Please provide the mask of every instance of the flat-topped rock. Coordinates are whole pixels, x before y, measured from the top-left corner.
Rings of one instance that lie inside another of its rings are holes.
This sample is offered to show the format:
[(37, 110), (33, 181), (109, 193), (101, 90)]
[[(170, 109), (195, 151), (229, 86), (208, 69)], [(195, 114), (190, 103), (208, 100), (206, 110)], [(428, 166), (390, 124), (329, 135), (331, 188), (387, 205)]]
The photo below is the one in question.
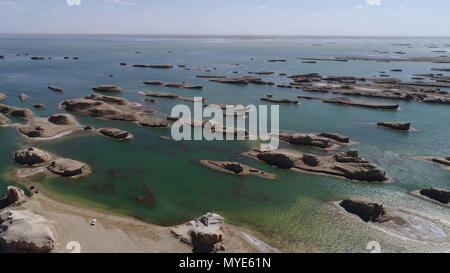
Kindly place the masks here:
[(166, 83), (162, 81), (153, 80), (151, 81), (145, 81), (142, 83), (149, 85), (163, 85)]
[(215, 78), (220, 79), (220, 78), (224, 79), (228, 77), (224, 75), (196, 75), (197, 78), (213, 78), (213, 79)]
[(35, 117), (31, 118), (28, 124), (24, 126), (19, 128), (19, 132), (28, 137), (33, 138), (49, 138), (66, 135), (76, 131), (82, 131), (82, 126), (77, 121), (75, 117), (69, 114), (53, 114), (47, 118)]
[(206, 100), (202, 98), (191, 98), (179, 96), (175, 94), (159, 92), (145, 91), (140, 91), (139, 93), (145, 96), (156, 97), (167, 98), (193, 102), (197, 101), (201, 102)]
[(203, 87), (199, 85), (191, 85), (184, 83), (165, 83), (164, 86), (169, 87), (178, 88), (195, 89), (202, 89)]
[(127, 131), (119, 129), (113, 128), (101, 128), (97, 130), (99, 131), (99, 133), (108, 137), (120, 140), (123, 140), (132, 138), (132, 135)]
[(313, 160), (309, 154), (305, 155), (297, 151), (285, 149), (280, 149), (272, 151), (263, 151), (254, 149), (249, 152), (244, 154), (252, 158), (257, 159), (280, 168), (312, 174), (331, 176), (352, 181), (369, 182), (380, 182), (385, 183), (393, 181), (386, 175), (384, 170), (381, 169), (367, 160), (359, 157), (357, 151), (353, 150), (329, 156), (318, 156)]
[(55, 246), (56, 240), (54, 235), (53, 228), (49, 221), (43, 217), (35, 214), (27, 210), (9, 210), (1, 213), (0, 216), (0, 248), (9, 252), (51, 252)]
[(298, 98), (308, 99), (319, 100), (323, 101), (324, 103), (343, 104), (341, 105), (355, 106), (371, 108), (389, 110), (397, 110), (400, 104), (381, 103), (368, 101), (351, 99), (346, 97), (338, 97), (330, 98), (318, 97), (298, 96)]
[[(450, 63), (450, 57), (445, 56), (441, 57), (406, 57), (402, 58), (396, 57), (363, 57), (353, 56), (350, 56), (346, 57), (340, 57), (350, 60), (374, 61), (381, 62), (419, 62), (440, 63)], [(404, 52), (393, 52), (399, 54), (404, 54)]]
[(287, 60), (285, 59), (270, 59), (266, 61), (270, 62), (287, 62)]
[(29, 119), (33, 117), (34, 115), (32, 111), (28, 109), (24, 108), (20, 108), (6, 105), (2, 104), (0, 104), (0, 113), (6, 114), (11, 116), (14, 117), (26, 119)]
[(243, 78), (218, 78), (216, 79), (212, 79), (209, 81), (213, 82), (224, 83), (231, 84), (246, 85), (250, 83), (245, 79)]
[(167, 122), (167, 121), (161, 118), (151, 117), (144, 117), (139, 120), (139, 124), (142, 126), (146, 127), (159, 128), (166, 128), (170, 126)]
[(302, 134), (298, 133), (294, 134), (284, 133), (280, 133), (279, 136), (280, 140), (285, 141), (291, 144), (296, 145), (302, 145), (315, 147), (324, 149), (329, 148), (332, 146), (328, 138), (321, 137), (315, 134)]
[(334, 140), (341, 143), (350, 143), (350, 137), (345, 136), (337, 133), (319, 133), (319, 137), (320, 136)]
[(45, 57), (35, 56), (36, 57), (32, 57), (29, 59), (34, 60), (45, 60), (46, 58)]
[(450, 190), (446, 189), (438, 188), (426, 188), (419, 191), (420, 194), (434, 200), (444, 204), (450, 204)]
[(85, 114), (93, 117), (113, 120), (133, 122), (137, 122), (141, 117), (140, 111), (135, 103), (130, 102), (124, 98), (114, 97), (96, 94), (93, 94), (81, 99), (74, 99), (65, 101), (60, 104), (60, 107), (65, 110), (71, 112), (75, 112)]
[(15, 162), (24, 166), (37, 168), (44, 167), (48, 171), (54, 174), (65, 177), (81, 178), (82, 177), (91, 174), (91, 168), (86, 164), (82, 162), (76, 161), (71, 159), (63, 158), (40, 149), (34, 147), (30, 147), (25, 149), (19, 150), (14, 153)]
[(399, 106), (398, 104), (381, 103), (359, 100), (352, 99), (344, 97), (337, 97), (335, 98), (323, 98), (322, 101), (326, 103), (343, 104), (343, 105), (358, 106), (371, 108), (382, 109), (393, 110), (397, 110)]
[(36, 104), (32, 106), (34, 107), (32, 108), (40, 109), (44, 109), (47, 107), (43, 104)]
[(387, 213), (381, 204), (373, 203), (365, 200), (354, 198), (350, 198), (342, 201), (338, 204), (342, 207), (348, 212), (356, 215), (360, 217), (363, 221), (367, 222), (371, 221), (372, 222), (385, 222), (384, 215)]
[(173, 65), (152, 65), (138, 64), (134, 64), (136, 65), (132, 65), (132, 67), (143, 68), (148, 68), (165, 69), (170, 69), (174, 67)]
[(253, 175), (258, 176), (263, 178), (272, 179), (276, 178), (276, 176), (272, 174), (259, 170), (243, 164), (237, 162), (221, 161), (201, 160), (200, 163), (205, 166), (209, 168), (231, 174), (240, 176)]
[(275, 74), (275, 72), (265, 71), (262, 71), (258, 72), (248, 72), (249, 74), (264, 75), (271, 75)]
[(92, 88), (94, 91), (103, 92), (121, 92), (122, 90), (123, 89), (117, 86), (111, 85), (100, 85)]
[(48, 170), (60, 176), (65, 177), (76, 177), (76, 178), (80, 177), (85, 176), (91, 173), (90, 167), (86, 164), (85, 163), (70, 159), (64, 158), (58, 158), (50, 163), (47, 167)]
[(259, 100), (265, 101), (277, 103), (295, 104), (298, 104), (298, 100), (284, 99), (275, 98), (271, 97), (264, 97)]
[(409, 131), (411, 126), (411, 123), (409, 122), (379, 122), (378, 121), (377, 126), (384, 127), (391, 129), (399, 130), (404, 131)]
[(426, 156), (424, 157), (416, 157), (416, 159), (429, 161), (437, 164), (449, 170), (450, 170), (450, 157), (440, 157)]
[(177, 238), (184, 243), (191, 245), (193, 253), (208, 253), (221, 251), (225, 250), (223, 245), (224, 235), (224, 219), (219, 215), (212, 213), (208, 213), (198, 218), (184, 224), (170, 228), (170, 232)]
[(53, 86), (48, 86), (48, 90), (49, 89), (56, 92), (62, 92), (65, 90), (62, 88), (57, 87)]

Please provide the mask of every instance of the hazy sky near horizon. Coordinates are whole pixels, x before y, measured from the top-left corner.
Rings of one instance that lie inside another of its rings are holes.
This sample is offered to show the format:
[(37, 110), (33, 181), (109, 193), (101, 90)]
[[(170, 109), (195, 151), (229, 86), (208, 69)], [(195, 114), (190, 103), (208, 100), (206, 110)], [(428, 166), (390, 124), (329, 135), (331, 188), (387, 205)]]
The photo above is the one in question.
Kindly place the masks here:
[(229, 0), (225, 1), (213, 0), (38, 0), (0, 0), (0, 33), (38, 33), (135, 34), (208, 34), (229, 35), (238, 34), (261, 35), (357, 35), (420, 36), (450, 36), (450, 0), (294, 0)]

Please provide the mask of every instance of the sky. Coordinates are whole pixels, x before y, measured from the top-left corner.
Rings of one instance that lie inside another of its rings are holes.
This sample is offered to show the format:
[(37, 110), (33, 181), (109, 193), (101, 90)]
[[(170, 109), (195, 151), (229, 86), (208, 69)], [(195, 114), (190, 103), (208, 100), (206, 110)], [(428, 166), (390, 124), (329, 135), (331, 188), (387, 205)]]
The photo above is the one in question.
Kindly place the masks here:
[(53, 33), (86, 34), (195, 34), (218, 35), (370, 35), (393, 36), (450, 36), (450, 0), (444, 0), (46, 0), (0, 0), (0, 33)]

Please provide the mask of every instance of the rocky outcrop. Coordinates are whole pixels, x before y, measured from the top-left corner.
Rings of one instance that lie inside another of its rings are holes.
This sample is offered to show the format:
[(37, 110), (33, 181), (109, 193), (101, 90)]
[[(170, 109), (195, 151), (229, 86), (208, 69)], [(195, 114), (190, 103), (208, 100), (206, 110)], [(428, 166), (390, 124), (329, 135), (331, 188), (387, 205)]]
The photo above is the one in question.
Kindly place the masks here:
[(48, 220), (27, 210), (9, 210), (0, 214), (0, 248), (9, 252), (51, 252), (55, 245), (55, 237), (53, 232), (53, 228)]
[(372, 222), (384, 222), (383, 216), (386, 214), (385, 210), (381, 204), (373, 203), (365, 200), (353, 198), (349, 198), (342, 201), (338, 204), (342, 207), (348, 212), (356, 215), (360, 217), (363, 221), (367, 222), (371, 221)]
[[(432, 57), (434, 56), (426, 57), (407, 57), (403, 58), (391, 57), (363, 57), (353, 56), (349, 56), (347, 57), (338, 57), (340, 58), (344, 58), (350, 60), (372, 61), (383, 62), (420, 62), (441, 63), (450, 63), (450, 57), (445, 56), (439, 57)], [(402, 52), (393, 52), (396, 53), (404, 53)]]
[(136, 65), (132, 65), (132, 67), (143, 68), (150, 68), (165, 69), (169, 69), (173, 68), (173, 65), (152, 65), (138, 64), (134, 64)]
[(285, 59), (270, 59), (266, 61), (270, 62), (287, 62), (287, 60)]
[(16, 162), (22, 165), (31, 166), (38, 166), (42, 165), (47, 164), (53, 160), (54, 156), (47, 152), (37, 148), (31, 147), (29, 148), (17, 151), (14, 154), (14, 158)]
[(449, 170), (450, 170), (450, 157), (417, 157), (416, 159), (429, 161), (437, 164)]
[(2, 114), (0, 112), (0, 125), (5, 125), (11, 123), (11, 120)]
[(229, 84), (246, 85), (250, 83), (246, 80), (242, 78), (218, 78), (217, 79), (213, 79), (209, 80), (212, 82), (225, 83)]
[(77, 161), (65, 158), (58, 158), (50, 163), (47, 167), (48, 170), (60, 176), (65, 177), (75, 177), (75, 178), (79, 177), (84, 176), (91, 173), (90, 167), (84, 163), (82, 162)]
[(219, 161), (201, 160), (200, 163), (205, 166), (209, 168), (239, 176), (252, 175), (258, 176), (263, 178), (272, 179), (276, 178), (276, 176), (272, 174), (259, 170), (243, 164), (237, 162)]
[(163, 85), (166, 83), (162, 81), (153, 80), (151, 81), (145, 81), (142, 83), (149, 85)]
[(143, 110), (138, 105), (123, 98), (94, 94), (81, 99), (68, 100), (61, 103), (59, 106), (67, 111), (81, 113), (94, 117), (103, 119), (133, 122), (143, 126), (164, 128), (170, 126), (167, 122), (160, 118), (148, 117), (148, 110)]
[(101, 128), (97, 131), (103, 135), (107, 136), (108, 137), (120, 140), (124, 140), (132, 138), (132, 135), (127, 131), (114, 128)]
[(0, 113), (6, 114), (11, 116), (14, 117), (26, 119), (28, 119), (32, 118), (34, 114), (33, 113), (31, 110), (25, 108), (21, 108), (0, 104)]
[(169, 87), (178, 88), (195, 89), (202, 89), (203, 87), (199, 85), (191, 85), (184, 83), (165, 83), (164, 86)]
[(38, 109), (44, 109), (47, 107), (43, 104), (36, 104), (32, 106), (35, 108)]
[(52, 86), (48, 86), (48, 90), (49, 89), (56, 92), (62, 92), (65, 90), (62, 88)]
[(411, 126), (411, 123), (409, 122), (378, 122), (377, 125), (378, 126), (387, 128), (397, 130), (405, 131), (409, 131)]
[(54, 114), (46, 118), (34, 117), (30, 120), (28, 124), (24, 126), (19, 128), (19, 132), (28, 137), (33, 138), (51, 138), (60, 135), (68, 134), (73, 132), (82, 130), (82, 125), (79, 124), (75, 118), (75, 117), (69, 114)]
[(450, 204), (450, 190), (439, 188), (426, 188), (419, 191), (420, 194), (434, 200), (444, 204)]
[(2, 101), (6, 99), (7, 97), (5, 94), (1, 93), (0, 94), (0, 101)]
[(263, 152), (257, 153), (256, 158), (269, 164), (272, 165), (276, 166), (283, 169), (289, 169), (293, 167), (294, 167), (295, 162), (301, 157), (295, 156), (295, 154), (290, 154), (284, 151), (282, 152), (278, 152), (274, 151), (276, 152)]
[(85, 163), (57, 156), (40, 149), (32, 147), (17, 151), (14, 154), (14, 158), (16, 162), (22, 165), (30, 167), (36, 167), (43, 166), (52, 173), (65, 177), (80, 178), (87, 175), (91, 174), (91, 168)]
[(45, 57), (35, 56), (37, 57), (32, 57), (29, 59), (34, 60), (45, 60)]
[(181, 225), (170, 228), (172, 234), (183, 242), (192, 246), (192, 251), (195, 253), (208, 253), (221, 251), (225, 250), (223, 243), (224, 237), (224, 219), (219, 215), (212, 213), (207, 213), (201, 217)]
[(269, 97), (263, 97), (265, 98), (261, 98), (260, 100), (265, 101), (277, 103), (281, 103), (294, 104), (298, 104), (298, 100), (284, 99), (280, 99)]
[(392, 181), (386, 174), (384, 170), (371, 163), (364, 158), (360, 158), (356, 150), (350, 150), (346, 152), (342, 152), (331, 156), (320, 156), (305, 155), (297, 151), (285, 149), (280, 149), (272, 151), (263, 151), (254, 149), (249, 152), (244, 154), (252, 158), (260, 160), (283, 169), (289, 169), (295, 171), (311, 174), (331, 176), (352, 181), (369, 182), (387, 183)]
[(92, 88), (94, 91), (101, 92), (121, 92), (122, 90), (123, 89), (117, 86), (111, 85), (99, 85), (101, 86), (96, 86)]
[(139, 123), (141, 126), (155, 128), (165, 128), (169, 127), (169, 125), (165, 120), (161, 118), (149, 117), (144, 117), (139, 120)]
[(19, 188), (12, 186), (8, 186), (6, 196), (2, 199), (0, 199), (0, 209), (13, 205), (19, 205), (24, 202), (25, 202), (25, 194), (23, 190)]
[(54, 114), (50, 116), (49, 115), (48, 120), (49, 122), (58, 125), (73, 125), (78, 124), (78, 123), (74, 116), (73, 116), (69, 114)]
[(332, 146), (328, 138), (321, 137), (316, 135), (317, 134), (302, 134), (298, 133), (296, 134), (280, 133), (279, 136), (280, 140), (285, 141), (291, 144), (296, 145), (302, 145), (315, 147), (323, 149), (329, 148)]
[(159, 92), (140, 91), (139, 93), (145, 96), (156, 97), (167, 98), (193, 102), (198, 101), (205, 101), (205, 99), (201, 98), (202, 99), (191, 98), (179, 96), (175, 94)]
[(318, 135), (322, 137), (323, 137), (334, 140), (341, 143), (350, 143), (350, 137), (345, 136), (337, 133), (319, 133)]
[(302, 159), (305, 164), (309, 166), (313, 166), (314, 167), (319, 165), (320, 163), (320, 158), (318, 156), (310, 154), (304, 154)]
[(320, 98), (324, 103), (343, 104), (341, 105), (355, 106), (371, 108), (389, 110), (397, 110), (399, 106), (398, 104), (380, 103), (368, 101), (358, 100), (352, 99), (345, 97), (336, 97), (332, 98)]
[(215, 78), (220, 79), (220, 78), (224, 79), (228, 77), (227, 76), (221, 75), (196, 75), (197, 78), (210, 78), (214, 79)]

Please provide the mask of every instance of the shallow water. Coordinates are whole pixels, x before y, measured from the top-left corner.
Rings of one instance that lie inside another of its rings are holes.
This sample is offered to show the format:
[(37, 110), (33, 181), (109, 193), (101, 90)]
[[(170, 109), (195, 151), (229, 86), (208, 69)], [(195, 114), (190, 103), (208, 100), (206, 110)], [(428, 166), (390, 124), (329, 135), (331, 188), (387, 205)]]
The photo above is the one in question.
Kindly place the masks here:
[[(40, 181), (49, 190), (69, 200), (133, 216), (156, 224), (167, 225), (178, 224), (210, 211), (223, 215), (228, 222), (245, 227), (257, 237), (283, 251), (365, 252), (367, 243), (376, 239), (381, 243), (382, 251), (397, 252), (432, 251), (450, 251), (450, 246), (402, 239), (336, 211), (329, 202), (347, 197), (362, 197), (420, 215), (450, 225), (450, 209), (414, 196), (407, 192), (430, 186), (450, 188), (450, 172), (432, 163), (411, 159), (415, 156), (446, 156), (450, 154), (450, 107), (400, 101), (401, 111), (384, 111), (327, 104), (302, 99), (300, 105), (280, 105), (280, 130), (294, 132), (337, 132), (350, 137), (359, 144), (350, 146), (359, 150), (360, 154), (385, 169), (396, 183), (385, 185), (373, 185), (280, 170), (240, 155), (260, 143), (247, 141), (171, 141), (159, 136), (170, 136), (170, 130), (151, 129), (125, 123), (98, 120), (84, 116), (77, 116), (81, 124), (114, 127), (130, 131), (135, 137), (132, 141), (121, 142), (100, 136), (69, 135), (62, 139), (37, 142), (31, 142), (19, 136), (14, 128), (0, 128), (0, 169), (4, 173), (15, 167), (10, 154), (16, 149), (34, 145), (63, 156), (85, 162), (92, 166), (95, 173), (81, 180), (59, 179)], [(316, 95), (296, 90), (254, 85), (238, 86), (215, 83), (194, 77), (207, 72), (173, 69), (143, 69), (119, 66), (120, 61), (132, 64), (185, 64), (192, 67), (218, 68), (209, 74), (246, 75), (250, 71), (270, 71), (292, 74), (317, 72), (323, 75), (346, 75), (371, 77), (383, 70), (400, 79), (409, 79), (413, 73), (430, 73), (429, 68), (447, 66), (442, 64), (397, 62), (387, 63), (357, 61), (304, 64), (297, 57), (372, 56), (388, 56), (396, 54), (377, 54), (372, 50), (405, 51), (407, 56), (439, 56), (426, 45), (435, 44), (449, 51), (449, 40), (327, 39), (302, 38), (285, 40), (221, 39), (171, 39), (104, 37), (100, 38), (65, 37), (39, 38), (0, 37), (0, 54), (7, 57), (0, 61), (0, 91), (8, 95), (5, 104), (31, 108), (33, 104), (41, 103), (49, 106), (43, 110), (33, 110), (37, 115), (44, 116), (61, 111), (57, 107), (62, 100), (81, 97), (92, 93), (90, 87), (101, 84), (115, 84), (125, 89), (121, 96), (157, 110), (156, 115), (169, 115), (172, 107), (183, 102), (160, 98), (154, 103), (143, 102), (139, 90), (168, 92), (188, 97), (203, 96), (210, 103), (257, 104), (266, 93), (282, 98), (294, 98), (298, 95)], [(198, 163), (201, 159), (237, 161), (279, 175), (274, 181), (253, 177), (236, 177), (206, 168)], [(412, 121), (417, 131), (402, 133), (376, 127), (372, 123), (378, 121)], [(143, 80), (157, 80), (204, 85), (203, 91), (142, 85)], [(136, 202), (132, 197), (144, 196), (149, 192), (153, 193), (154, 205)], [(14, 56), (18, 53), (29, 53), (33, 56), (52, 56), (53, 60), (31, 61), (27, 56)], [(287, 83), (287, 78), (274, 75), (262, 77), (277, 83)], [(320, 150), (282, 145), (284, 147), (320, 154)], [(65, 91), (60, 93), (47, 90), (48, 85), (63, 87)], [(269, 58), (286, 58), (287, 63), (268, 63)], [(29, 100), (21, 103), (16, 97), (21, 93), (29, 94)], [(412, 44), (411, 48), (391, 45), (399, 42)], [(64, 60), (64, 56), (78, 56), (79, 60)], [(0, 182), (3, 186), (12, 183), (4, 177)], [(402, 68), (403, 72), (387, 72), (394, 68)], [(394, 102), (390, 100), (363, 98), (368, 100)]]

